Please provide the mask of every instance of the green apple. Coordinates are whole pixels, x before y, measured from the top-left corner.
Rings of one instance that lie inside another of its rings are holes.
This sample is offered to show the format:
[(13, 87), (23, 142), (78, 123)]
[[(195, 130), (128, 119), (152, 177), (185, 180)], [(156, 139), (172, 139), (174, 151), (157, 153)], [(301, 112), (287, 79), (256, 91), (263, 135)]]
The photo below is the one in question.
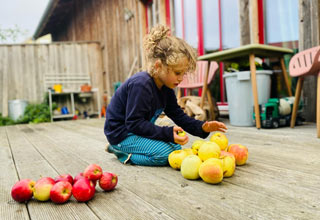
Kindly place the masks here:
[(55, 183), (54, 179), (53, 179), (50, 177), (44, 177), (40, 179), (35, 183), (34, 190), (33, 194), (34, 198), (40, 201), (46, 201), (50, 199), (50, 193), (51, 189)]
[(213, 142), (207, 141), (200, 146), (198, 153), (198, 155), (202, 161), (204, 161), (210, 158), (219, 158), (221, 150), (220, 149), (219, 145)]
[(192, 179), (192, 180), (200, 178), (199, 177), (199, 168), (202, 162), (200, 158), (196, 155), (189, 155), (183, 160), (181, 166), (181, 170), (180, 170), (183, 177), (187, 179)]
[(192, 147), (191, 147), (194, 154), (198, 155), (198, 151), (200, 147), (205, 141), (203, 140), (197, 140), (193, 142)]
[(172, 152), (171, 152), (168, 157), (169, 165), (174, 169), (180, 170), (179, 169), (181, 168), (181, 164), (184, 159), (188, 156), (188, 153), (184, 150), (176, 150)]

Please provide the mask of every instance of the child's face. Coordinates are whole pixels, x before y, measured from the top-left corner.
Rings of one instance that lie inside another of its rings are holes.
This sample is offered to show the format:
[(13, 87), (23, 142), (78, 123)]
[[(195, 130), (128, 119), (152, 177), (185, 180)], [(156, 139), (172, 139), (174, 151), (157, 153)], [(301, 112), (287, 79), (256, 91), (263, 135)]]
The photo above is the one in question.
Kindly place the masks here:
[(159, 75), (155, 77), (156, 85), (157, 83), (158, 88), (160, 88), (164, 85), (168, 87), (169, 88), (173, 89), (177, 87), (179, 83), (183, 80), (183, 78), (188, 66), (188, 59), (186, 58), (182, 58), (178, 64), (173, 66), (162, 66), (162, 70), (160, 74)]

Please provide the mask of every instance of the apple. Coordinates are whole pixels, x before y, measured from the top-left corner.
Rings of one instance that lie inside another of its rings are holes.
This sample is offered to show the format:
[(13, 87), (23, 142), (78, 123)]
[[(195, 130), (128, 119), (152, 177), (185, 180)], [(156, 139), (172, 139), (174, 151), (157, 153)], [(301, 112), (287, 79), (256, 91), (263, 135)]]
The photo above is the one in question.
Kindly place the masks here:
[(50, 191), (50, 199), (55, 203), (61, 204), (66, 202), (68, 201), (72, 194), (72, 186), (70, 182), (63, 180), (65, 181), (60, 181), (54, 184)]
[(202, 163), (201, 159), (196, 155), (189, 155), (182, 161), (181, 168), (181, 173), (184, 178), (194, 180), (199, 178), (199, 168)]
[(226, 150), (228, 146), (228, 140), (225, 134), (218, 132), (214, 134), (213, 134), (210, 139), (211, 142), (214, 142), (219, 145), (220, 149), (222, 150)]
[(72, 186), (73, 182), (73, 177), (71, 175), (67, 174), (63, 174), (61, 175), (60, 175), (54, 179), (56, 183), (62, 181), (68, 181)]
[(221, 150), (220, 158), (222, 162), (223, 170), (223, 176), (226, 177), (231, 177), (234, 173), (236, 165), (235, 160), (235, 159), (234, 155), (228, 152), (222, 151)]
[(23, 179), (15, 183), (11, 190), (11, 195), (14, 200), (18, 202), (23, 202), (27, 201), (31, 199), (33, 195), (34, 186), (36, 182), (30, 179)]
[(105, 191), (109, 191), (113, 190), (116, 186), (118, 181), (118, 176), (116, 174), (108, 172), (104, 172), (99, 180), (99, 186)]
[(216, 143), (208, 141), (205, 141), (200, 147), (198, 153), (198, 155), (202, 161), (204, 161), (210, 158), (219, 158), (221, 150), (220, 149), (219, 145), (216, 144)]
[(187, 148), (183, 149), (187, 154), (188, 155), (194, 155), (194, 153), (192, 149), (190, 148)]
[(83, 172), (82, 172), (78, 174), (74, 177), (73, 181), (73, 185), (76, 181), (77, 183), (77, 179), (78, 180), (86, 177), (83, 176)]
[(205, 141), (203, 140), (197, 140), (195, 141), (194, 141), (191, 148), (192, 148), (194, 154), (197, 155), (198, 155), (198, 151), (200, 147)]
[(184, 131), (178, 131), (178, 135), (182, 137), (184, 137), (186, 134), (186, 132)]
[(34, 192), (33, 194), (34, 198), (40, 201), (46, 201), (50, 199), (50, 191), (53, 186), (55, 183), (54, 179), (53, 179), (50, 177), (44, 177), (40, 179), (39, 179), (36, 183), (34, 187)]
[(89, 179), (85, 178), (82, 178), (75, 182), (72, 188), (72, 194), (75, 198), (76, 200), (80, 202), (84, 202), (88, 201), (93, 198), (93, 197), (95, 193), (95, 187), (91, 181)]
[(248, 158), (248, 154), (249, 155), (247, 147), (244, 146), (239, 144), (231, 144), (228, 148), (228, 152), (233, 154), (235, 158), (236, 164), (237, 165), (244, 165), (246, 162)]
[(100, 178), (102, 174), (102, 169), (99, 165), (95, 164), (90, 164), (85, 170), (82, 175), (90, 180), (96, 180), (100, 179)]
[(185, 157), (188, 156), (187, 152), (183, 150), (176, 150), (172, 152), (171, 152), (168, 157), (169, 165), (174, 169), (180, 169), (181, 165), (182, 162)]
[(233, 158), (234, 162), (235, 160), (235, 158), (233, 154), (229, 152), (222, 150), (221, 149), (220, 158), (226, 157), (224, 156), (229, 156)]
[(214, 184), (220, 183), (223, 179), (223, 169), (221, 160), (217, 158), (209, 158), (200, 165), (199, 170), (199, 175), (202, 179), (203, 181), (207, 183)]

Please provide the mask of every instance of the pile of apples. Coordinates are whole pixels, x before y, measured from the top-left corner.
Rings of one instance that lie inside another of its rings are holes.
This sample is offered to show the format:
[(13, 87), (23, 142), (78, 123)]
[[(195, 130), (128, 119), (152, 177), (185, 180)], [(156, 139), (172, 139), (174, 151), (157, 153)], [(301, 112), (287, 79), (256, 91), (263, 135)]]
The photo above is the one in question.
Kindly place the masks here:
[(46, 201), (50, 200), (56, 203), (61, 204), (67, 202), (70, 198), (73, 195), (78, 202), (85, 202), (90, 200), (94, 197), (97, 180), (101, 189), (105, 191), (109, 191), (113, 190), (116, 186), (118, 181), (118, 177), (116, 174), (108, 172), (103, 172), (101, 167), (96, 164), (90, 164), (85, 170), (77, 175), (73, 178), (70, 174), (59, 175), (54, 179), (50, 177), (42, 177), (36, 182), (30, 179), (23, 179), (19, 181), (12, 187), (11, 191), (11, 195), (14, 200), (18, 202), (25, 202), (29, 200), (33, 197), (39, 201)]
[(175, 169), (180, 171), (183, 177), (187, 179), (193, 180), (201, 178), (204, 182), (212, 184), (217, 184), (221, 182), (224, 177), (230, 177), (234, 174), (236, 166), (245, 165), (248, 158), (248, 148), (240, 144), (232, 144), (228, 146), (228, 140), (225, 134), (218, 132), (210, 136), (210, 141), (198, 140), (194, 141), (191, 148), (187, 148), (180, 150), (176, 150), (169, 154), (168, 159), (170, 166)]

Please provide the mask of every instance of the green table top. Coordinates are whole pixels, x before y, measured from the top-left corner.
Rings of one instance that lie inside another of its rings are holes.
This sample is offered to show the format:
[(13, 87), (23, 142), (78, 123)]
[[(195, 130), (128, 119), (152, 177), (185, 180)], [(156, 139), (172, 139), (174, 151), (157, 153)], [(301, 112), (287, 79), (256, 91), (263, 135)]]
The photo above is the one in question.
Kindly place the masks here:
[(211, 53), (201, 56), (198, 57), (198, 60), (204, 60), (225, 61), (237, 61), (246, 59), (247, 61), (250, 54), (254, 54), (257, 57), (264, 58), (277, 57), (281, 57), (285, 54), (292, 54), (293, 50), (291, 49), (273, 46), (261, 44), (249, 44), (237, 48), (229, 49), (212, 53)]

